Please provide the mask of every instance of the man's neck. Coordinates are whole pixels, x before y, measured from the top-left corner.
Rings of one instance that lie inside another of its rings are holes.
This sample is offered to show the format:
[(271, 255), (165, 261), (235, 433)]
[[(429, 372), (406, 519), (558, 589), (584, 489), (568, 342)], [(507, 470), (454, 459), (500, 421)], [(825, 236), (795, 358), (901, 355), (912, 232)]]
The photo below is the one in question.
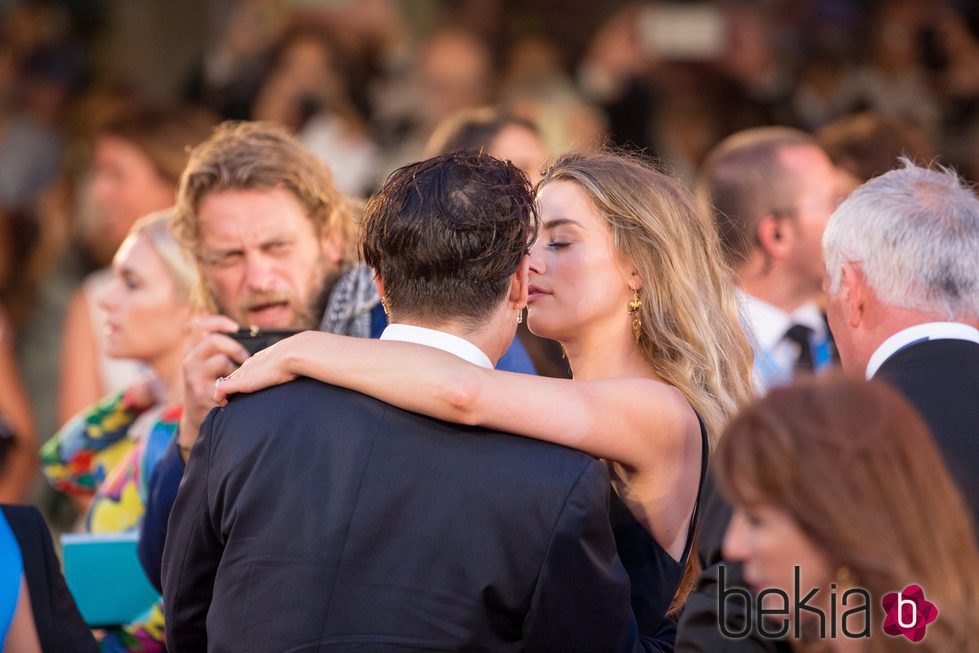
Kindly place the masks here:
[(390, 319), (390, 324), (400, 324), (434, 330), (461, 338), (473, 344), (485, 354), (495, 366), (509, 345), (509, 341), (503, 344), (500, 337), (494, 337), (493, 328), (487, 328), (493, 325), (493, 320), (487, 320), (486, 325), (478, 329), (473, 329), (468, 325), (460, 321), (429, 321), (410, 318), (399, 319), (393, 314)]
[(766, 273), (762, 271), (742, 270), (740, 274), (740, 284), (744, 292), (782, 310), (786, 313), (791, 313), (807, 302), (812, 300), (816, 294), (816, 290), (787, 275), (775, 275), (770, 272)]

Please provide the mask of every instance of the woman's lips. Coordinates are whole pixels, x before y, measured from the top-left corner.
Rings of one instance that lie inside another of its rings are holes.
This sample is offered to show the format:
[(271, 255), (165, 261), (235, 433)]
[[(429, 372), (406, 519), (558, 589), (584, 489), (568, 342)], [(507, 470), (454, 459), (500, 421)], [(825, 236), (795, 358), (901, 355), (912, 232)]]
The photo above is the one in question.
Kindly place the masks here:
[(546, 291), (539, 287), (533, 284), (528, 286), (528, 302), (551, 294), (550, 292)]

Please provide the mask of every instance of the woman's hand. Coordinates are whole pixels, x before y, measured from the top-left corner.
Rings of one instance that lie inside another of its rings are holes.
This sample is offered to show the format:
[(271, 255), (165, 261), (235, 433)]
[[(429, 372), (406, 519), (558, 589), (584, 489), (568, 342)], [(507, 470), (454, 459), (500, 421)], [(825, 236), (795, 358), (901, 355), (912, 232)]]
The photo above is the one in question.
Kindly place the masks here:
[(226, 406), (228, 396), (238, 393), (249, 393), (293, 380), (298, 375), (292, 370), (295, 359), (302, 354), (303, 349), (308, 346), (304, 339), (311, 332), (304, 332), (280, 341), (248, 358), (242, 365), (229, 376), (216, 380), (213, 398), (218, 406)]

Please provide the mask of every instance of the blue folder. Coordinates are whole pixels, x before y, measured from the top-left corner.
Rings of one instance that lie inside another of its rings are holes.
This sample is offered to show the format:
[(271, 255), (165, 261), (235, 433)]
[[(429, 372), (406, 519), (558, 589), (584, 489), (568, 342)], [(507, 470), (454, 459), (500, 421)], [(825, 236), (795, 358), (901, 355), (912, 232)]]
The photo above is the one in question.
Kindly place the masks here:
[(145, 616), (160, 596), (147, 578), (139, 562), (137, 552), (138, 532), (111, 534), (66, 534), (61, 536), (66, 582), (86, 623), (92, 627), (128, 624)]

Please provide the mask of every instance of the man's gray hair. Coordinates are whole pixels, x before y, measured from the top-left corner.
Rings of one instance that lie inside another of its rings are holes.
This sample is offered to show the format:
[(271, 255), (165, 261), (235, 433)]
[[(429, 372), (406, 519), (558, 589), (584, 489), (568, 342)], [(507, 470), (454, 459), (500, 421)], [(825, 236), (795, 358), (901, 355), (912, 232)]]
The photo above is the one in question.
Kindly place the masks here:
[(832, 293), (839, 289), (842, 267), (847, 262), (859, 263), (871, 288), (885, 304), (939, 314), (950, 320), (963, 317), (972, 319), (979, 315), (979, 200), (973, 190), (964, 184), (953, 171), (943, 167), (932, 169), (921, 168), (902, 157), (902, 167), (868, 181), (840, 205), (831, 218), (823, 236), (824, 257)]

